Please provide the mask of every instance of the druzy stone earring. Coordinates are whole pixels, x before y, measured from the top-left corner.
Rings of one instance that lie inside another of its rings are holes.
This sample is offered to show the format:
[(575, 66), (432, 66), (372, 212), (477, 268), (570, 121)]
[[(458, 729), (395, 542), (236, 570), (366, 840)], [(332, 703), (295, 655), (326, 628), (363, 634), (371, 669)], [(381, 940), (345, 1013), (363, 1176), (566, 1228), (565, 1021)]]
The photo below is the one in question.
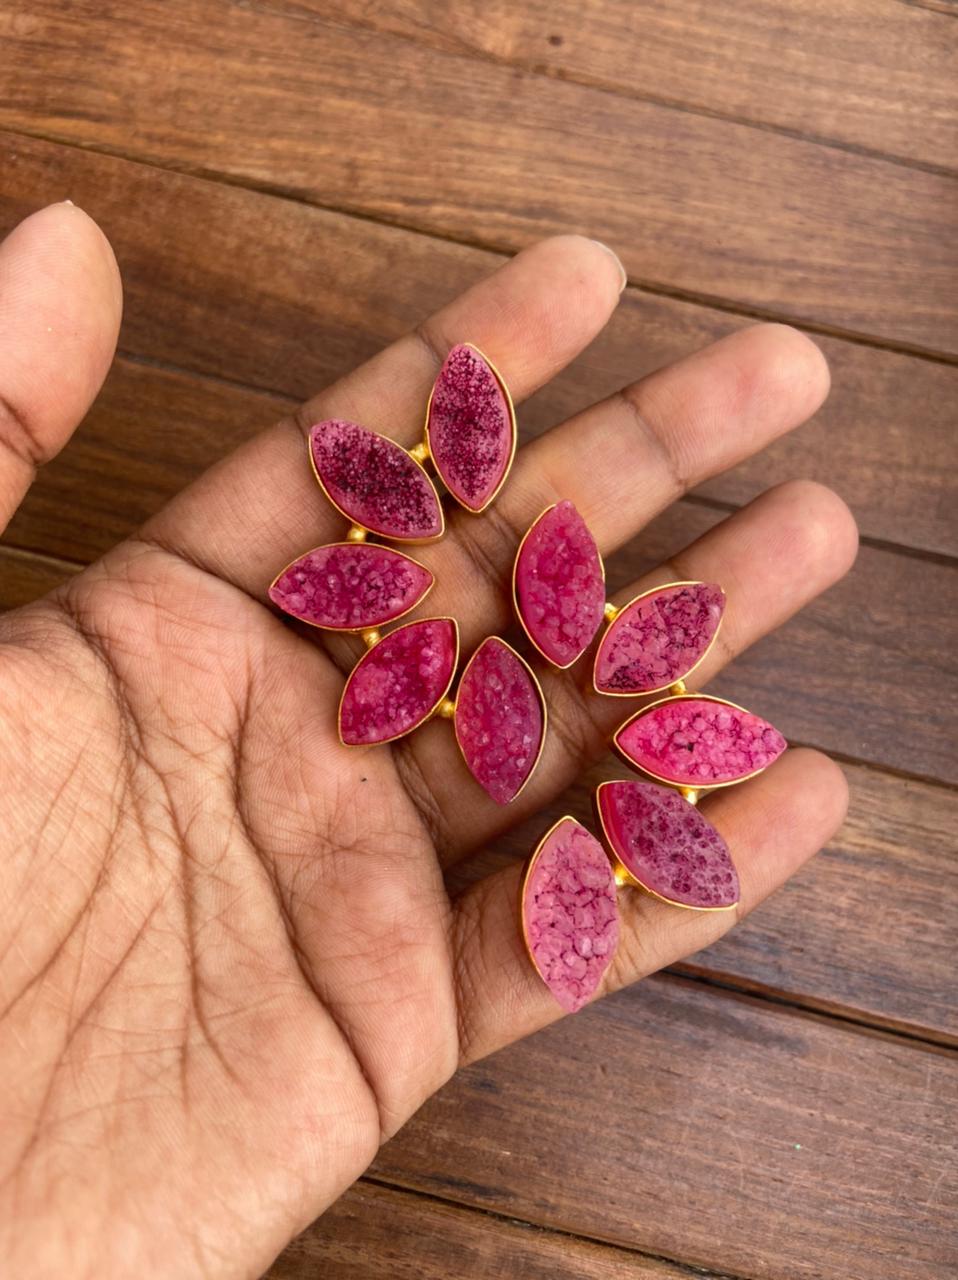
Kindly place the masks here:
[(569, 668), (588, 648), (604, 621), (608, 624), (595, 655), (593, 682), (597, 692), (621, 697), (675, 689), (700, 664), (716, 639), (725, 604), (722, 588), (702, 582), (680, 582), (649, 589), (620, 608), (606, 602), (604, 566), (593, 536), (572, 502), (562, 501), (546, 509), (531, 525), (520, 543), (513, 568), (513, 599), (518, 619), (534, 647), (555, 667)]
[[(451, 496), (469, 511), (480, 513), (496, 497), (508, 474), (516, 448), (516, 416), (507, 388), (494, 366), (470, 343), (452, 348), (434, 383), (427, 408), (423, 442), (409, 450), (359, 424), (338, 419), (319, 422), (309, 430), (308, 455), (321, 491), (350, 524), (344, 540), (309, 550), (280, 572), (269, 587), (270, 600), (289, 615), (320, 629), (360, 633), (368, 648), (348, 678), (339, 707), (339, 736), (345, 745), (384, 744), (406, 735), (436, 713), (446, 702), (458, 662), (459, 640), (456, 620), (440, 616), (407, 623), (381, 636), (379, 628), (402, 619), (421, 603), (433, 585), (433, 574), (412, 556), (367, 537), (405, 544), (425, 544), (441, 538), (446, 526), (437, 487), (423, 465), (430, 460)], [(471, 769), (479, 757), (468, 727), (459, 740)], [(477, 701), (471, 677), (463, 712)], [(478, 668), (493, 670), (488, 658)]]
[(595, 793), (596, 814), (609, 852), (581, 824), (566, 816), (547, 832), (531, 856), (521, 888), (520, 914), (524, 940), (532, 963), (560, 1005), (569, 1012), (580, 1008), (594, 993), (613, 956), (618, 932), (616, 890), (637, 889), (673, 906), (700, 911), (728, 910), (739, 902), (739, 880), (726, 843), (696, 806), (700, 793), (747, 780), (771, 764), (785, 748), (785, 738), (766, 721), (723, 699), (688, 692), (684, 681), (714, 645), (725, 606), (724, 593), (715, 584), (676, 582), (646, 591), (620, 609), (606, 603), (601, 558), (591, 534), (571, 503), (562, 502), (546, 510), (532, 525), (519, 547), (513, 574), (514, 600), (521, 624), (535, 647), (556, 666), (569, 666), (586, 650), (605, 618), (608, 625), (596, 652), (592, 681), (597, 692), (621, 697), (668, 691), (669, 695), (639, 709), (616, 730), (612, 742), (626, 761), (656, 781), (613, 781), (600, 784)]
[(521, 887), (520, 916), (524, 941), (531, 962), (561, 1007), (568, 1012), (576, 1012), (593, 996), (614, 956), (619, 933), (617, 892), (636, 888), (669, 905), (699, 911), (728, 910), (739, 902), (739, 882), (727, 845), (717, 830), (680, 793), (637, 780), (600, 783), (593, 801), (607, 848), (573, 817), (563, 817), (541, 838), (528, 863)]

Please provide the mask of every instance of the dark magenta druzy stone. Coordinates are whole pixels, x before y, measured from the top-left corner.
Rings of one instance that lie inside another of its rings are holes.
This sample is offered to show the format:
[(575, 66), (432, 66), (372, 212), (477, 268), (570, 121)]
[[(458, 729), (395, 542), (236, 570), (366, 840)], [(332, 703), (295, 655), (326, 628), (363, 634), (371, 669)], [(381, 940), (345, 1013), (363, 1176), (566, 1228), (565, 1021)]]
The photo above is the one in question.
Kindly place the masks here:
[(463, 673), (456, 697), (455, 730), (466, 764), (478, 782), (497, 803), (506, 804), (513, 800), (527, 780), (538, 759), (544, 730), (544, 714), (541, 696), (531, 672), (521, 658), (499, 637), (489, 637), (479, 647)]
[(610, 862), (601, 844), (578, 821), (566, 816), (548, 833), (533, 856), (525, 879), (522, 896), (522, 920), (525, 939), (533, 963), (562, 1009), (575, 1013), (591, 998), (613, 957), (618, 939), (618, 919), (615, 882)]
[(615, 855), (642, 886), (667, 901), (695, 909), (729, 908), (739, 901), (739, 881), (725, 841), (699, 810), (675, 791), (643, 782), (617, 781), (600, 784), (596, 796), (601, 824)]
[(433, 575), (420, 564), (392, 548), (368, 543), (338, 543), (320, 547), (304, 554), (279, 575), (269, 589), (270, 600), (285, 612), (308, 623), (328, 629), (357, 630), (376, 627), (395, 620), (416, 606), (433, 584)]
[(318, 422), (310, 431), (310, 452), (318, 479), (331, 501), (355, 524), (383, 537), (401, 541), (423, 541), (441, 536), (444, 526), (442, 511), (434, 485), (420, 465), (395, 442), (356, 424), (340, 420)]
[(765, 768), (777, 758), (787, 745), (782, 735), (771, 725), (759, 717), (723, 701), (693, 696), (683, 696), (670, 699), (639, 712), (622, 726), (615, 735), (616, 745), (629, 760), (647, 773), (678, 785), (705, 787), (737, 781)]
[(607, 629), (597, 650), (594, 672), (594, 685), (599, 692), (622, 694), (650, 692), (663, 689), (687, 675), (706, 652), (717, 631), (725, 605), (725, 595), (719, 587), (704, 582), (668, 586), (635, 599), (625, 606)]
[(370, 745), (389, 741), (412, 731), (430, 716), (447, 693), (453, 677), (458, 656), (458, 628), (452, 619), (430, 618), (404, 624), (384, 637), (365, 653), (351, 673), (344, 690), (339, 713), (340, 736), (346, 745)]
[(512, 458), (515, 444), (515, 423), (507, 397), (493, 369), (474, 347), (462, 343), (450, 351), (435, 382), (430, 402), (426, 428), (429, 451), (437, 471), (451, 494), (461, 505), (474, 512), (480, 511), (491, 501), (503, 480)]
[(601, 560), (593, 536), (571, 501), (561, 501), (543, 513), (530, 528), (521, 545), (516, 560), (514, 579), (516, 602), (520, 620), (531, 641), (548, 660), (560, 668), (570, 666), (587, 648), (602, 621), (605, 602), (605, 584)]

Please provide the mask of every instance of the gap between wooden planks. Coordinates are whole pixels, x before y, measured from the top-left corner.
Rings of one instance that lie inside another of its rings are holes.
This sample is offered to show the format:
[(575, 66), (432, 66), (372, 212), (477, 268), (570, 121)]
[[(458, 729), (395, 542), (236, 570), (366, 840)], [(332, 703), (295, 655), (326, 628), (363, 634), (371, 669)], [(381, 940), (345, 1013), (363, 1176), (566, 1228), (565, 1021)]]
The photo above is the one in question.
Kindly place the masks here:
[[(513, 1218), (467, 1209), (440, 1198), (380, 1184), (363, 1178), (284, 1251), (262, 1280), (315, 1280), (319, 1275), (332, 1280), (440, 1280), (590, 1280), (621, 1280), (624, 1267), (634, 1280), (689, 1280), (686, 1268), (561, 1233), (533, 1227)], [(710, 1280), (713, 1273), (697, 1272), (701, 1280)]]
[[(299, 196), (307, 200), (487, 246), (511, 249), (549, 231), (585, 228), (618, 247), (634, 280), (954, 357), (958, 352), (958, 318), (953, 299), (958, 243), (951, 233), (958, 180), (798, 139), (527, 73), (471, 55), (451, 54), (389, 34), (317, 22), (273, 8), (226, 6), (202, 0), (125, 7), (78, 2), (67, 15), (51, 0), (33, 6), (28, 23), (9, 21), (0, 124)], [(110, 77), (90, 77), (87, 50), (92, 42)]]

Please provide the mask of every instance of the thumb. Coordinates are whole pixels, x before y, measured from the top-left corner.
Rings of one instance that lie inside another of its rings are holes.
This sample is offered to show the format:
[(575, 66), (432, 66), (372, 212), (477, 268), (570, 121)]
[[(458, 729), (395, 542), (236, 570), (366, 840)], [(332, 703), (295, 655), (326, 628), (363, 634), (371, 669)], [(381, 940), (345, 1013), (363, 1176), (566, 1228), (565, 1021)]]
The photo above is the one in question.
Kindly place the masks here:
[(0, 245), (0, 533), (4, 529), (31, 482), (37, 466), (52, 458), (65, 444), (102, 385), (115, 349), (123, 304), (119, 273), (109, 242), (91, 218), (68, 202), (47, 207), (21, 222)]

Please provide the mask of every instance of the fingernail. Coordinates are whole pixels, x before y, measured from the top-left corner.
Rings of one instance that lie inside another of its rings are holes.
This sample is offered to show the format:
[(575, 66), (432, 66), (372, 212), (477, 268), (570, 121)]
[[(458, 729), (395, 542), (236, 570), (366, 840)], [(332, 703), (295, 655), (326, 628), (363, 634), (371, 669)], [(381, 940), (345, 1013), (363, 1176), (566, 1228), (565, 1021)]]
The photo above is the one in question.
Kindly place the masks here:
[(606, 244), (594, 238), (593, 242), (613, 259), (620, 273), (620, 293), (625, 289), (628, 279), (626, 271), (618, 255)]

